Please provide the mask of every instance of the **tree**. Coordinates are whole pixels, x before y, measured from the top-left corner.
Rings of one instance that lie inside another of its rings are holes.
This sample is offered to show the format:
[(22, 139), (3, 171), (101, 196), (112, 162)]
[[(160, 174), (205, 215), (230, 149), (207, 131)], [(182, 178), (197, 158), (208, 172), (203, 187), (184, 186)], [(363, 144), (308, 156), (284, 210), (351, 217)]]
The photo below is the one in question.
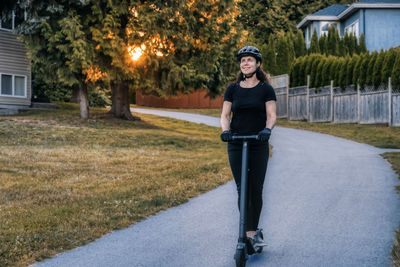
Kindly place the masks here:
[(35, 77), (48, 83), (54, 82), (58, 82), (70, 87), (78, 89), (80, 100), (80, 114), (82, 118), (89, 118), (89, 107), (87, 87), (92, 78), (93, 49), (90, 43), (88, 32), (86, 30), (91, 22), (88, 16), (90, 13), (90, 5), (86, 2), (61, 0), (48, 5), (47, 3), (36, 0), (27, 2), (30, 18), (19, 30), (27, 46), (31, 50), (32, 70), (38, 70)]
[(377, 59), (378, 53), (377, 51), (373, 51), (371, 55), (370, 60), (369, 59), (368, 64), (366, 78), (366, 85), (373, 85), (373, 76), (374, 66)]
[(289, 73), (290, 69), (290, 63), (289, 46), (286, 39), (283, 34), (284, 33), (280, 33), (278, 37), (277, 56), (277, 75), (288, 73)]
[(339, 38), (339, 54), (337, 54), (341, 57), (345, 57), (348, 53), (348, 49), (346, 45), (346, 43), (344, 39), (345, 38)]
[(320, 50), (316, 28), (314, 28), (313, 33), (311, 39), (311, 43), (309, 48), (308, 51), (309, 54), (316, 53), (320, 53)]
[(351, 59), (347, 67), (346, 81), (346, 85), (357, 84), (353, 82), (354, 78), (353, 76), (354, 74), (354, 70), (359, 59), (359, 56), (356, 54), (354, 54), (351, 58)]
[(334, 56), (329, 56), (326, 58), (326, 62), (323, 67), (322, 72), (322, 85), (329, 85), (330, 83), (330, 73), (329, 73), (331, 66), (334, 62), (335, 60)]
[(328, 55), (332, 55), (337, 56), (339, 53), (339, 38), (336, 30), (333, 26), (329, 26), (328, 30), (327, 53)]
[(373, 67), (372, 83), (375, 89), (379, 89), (377, 88), (381, 85), (382, 77), (382, 72), (383, 62), (385, 57), (385, 53), (383, 49), (381, 49), (381, 50), (377, 56), (375, 63)]
[(306, 48), (305, 41), (303, 36), (303, 32), (299, 29), (297, 32), (295, 41), (294, 45), (295, 51), (295, 55), (296, 57), (300, 57), (306, 55), (307, 50)]
[(293, 87), (297, 86), (298, 84), (298, 80), (300, 64), (301, 58), (296, 58), (294, 62), (292, 63), (290, 72), (289, 76), (290, 80), (290, 86)]
[(268, 39), (268, 43), (263, 45), (261, 48), (261, 51), (264, 58), (265, 56), (265, 60), (263, 60), (262, 65), (264, 69), (265, 70), (272, 74), (275, 74), (276, 72), (277, 65), (276, 60), (276, 52), (275, 39), (273, 34), (271, 34)]
[(391, 80), (392, 88), (396, 90), (399, 90), (400, 88), (400, 54), (397, 50), (396, 56), (395, 63), (394, 61), (393, 69), (391, 75)]
[(314, 59), (311, 66), (310, 77), (310, 87), (316, 87), (317, 85), (317, 78), (319, 62), (320, 63), (322, 59), (322, 56), (318, 54), (317, 54)]
[(393, 48), (391, 48), (387, 51), (386, 51), (383, 63), (382, 72), (382, 78), (381, 82), (384, 84), (387, 84), (389, 78), (392, 73), (393, 67), (396, 57), (396, 50)]
[(362, 60), (360, 64), (359, 77), (358, 81), (361, 89), (364, 89), (366, 83), (368, 67), (368, 64), (370, 60), (370, 56), (368, 52), (362, 54)]
[(351, 58), (348, 56), (344, 57), (346, 58), (341, 58), (341, 61), (342, 63), (340, 67), (338, 81), (339, 79), (339, 85), (342, 90), (344, 90), (347, 84), (348, 67), (350, 64)]
[(327, 37), (325, 33), (321, 36), (320, 35), (319, 41), (320, 53), (326, 55), (327, 55)]
[(316, 69), (316, 72), (314, 84), (316, 88), (318, 88), (326, 84), (323, 83), (323, 69), (326, 64), (327, 64), (327, 60), (326, 57), (321, 57)]
[(365, 36), (363, 32), (360, 36), (359, 43), (359, 53), (366, 53), (367, 51), (365, 40)]
[(302, 56), (304, 57), (300, 57), (299, 70), (297, 81), (298, 81), (298, 86), (305, 85), (307, 84), (307, 78), (306, 69), (308, 56)]
[(330, 81), (334, 81), (334, 86), (337, 86), (338, 83), (336, 77), (336, 72), (338, 68), (339, 62), (340, 61), (339, 58), (335, 57), (334, 58), (333, 63), (331, 64), (329, 72), (330, 76), (329, 74), (329, 79)]

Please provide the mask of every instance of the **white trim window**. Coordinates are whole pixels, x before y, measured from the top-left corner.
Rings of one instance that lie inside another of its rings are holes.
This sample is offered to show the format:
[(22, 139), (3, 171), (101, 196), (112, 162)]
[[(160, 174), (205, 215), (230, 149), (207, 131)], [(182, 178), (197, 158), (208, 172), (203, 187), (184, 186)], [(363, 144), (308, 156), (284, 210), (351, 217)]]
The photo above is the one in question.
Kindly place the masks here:
[[(337, 30), (339, 29), (340, 25), (338, 22), (322, 21), (320, 23), (320, 35), (321, 37), (324, 33), (327, 37), (328, 35), (328, 29), (331, 25), (332, 26)], [(340, 31), (339, 34), (340, 36)]]
[(0, 96), (19, 97), (26, 97), (27, 87), (27, 76), (14, 74), (0, 73)]
[(307, 26), (306, 31), (306, 43), (307, 45), (311, 43), (311, 39), (313, 31), (313, 28), (312, 24), (309, 26)]
[(359, 33), (359, 20), (357, 20), (345, 28), (345, 33), (348, 32), (346, 33), (351, 34), (353, 33), (358, 39)]
[(10, 11), (6, 13), (4, 12), (0, 13), (0, 28), (6, 30), (12, 31), (13, 30), (20, 24), (25, 20), (27, 19), (27, 13), (25, 9), (17, 6), (18, 7), (14, 10)]

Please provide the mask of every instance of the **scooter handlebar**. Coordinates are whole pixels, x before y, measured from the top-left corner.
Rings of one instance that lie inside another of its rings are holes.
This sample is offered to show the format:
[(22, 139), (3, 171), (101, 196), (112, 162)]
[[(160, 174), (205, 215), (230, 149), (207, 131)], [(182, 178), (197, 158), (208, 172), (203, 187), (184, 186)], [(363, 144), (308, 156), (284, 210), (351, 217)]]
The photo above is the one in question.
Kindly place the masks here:
[(232, 140), (258, 140), (258, 135), (249, 135), (243, 136), (233, 135), (232, 138)]

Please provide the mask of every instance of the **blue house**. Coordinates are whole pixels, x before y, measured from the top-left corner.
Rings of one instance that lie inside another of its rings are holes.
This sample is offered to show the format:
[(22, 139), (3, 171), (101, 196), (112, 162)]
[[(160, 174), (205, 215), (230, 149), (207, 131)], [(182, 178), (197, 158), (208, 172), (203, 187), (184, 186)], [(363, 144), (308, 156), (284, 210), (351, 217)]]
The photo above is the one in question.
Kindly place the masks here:
[(400, 0), (363, 0), (349, 5), (332, 5), (305, 17), (296, 27), (302, 30), (305, 34), (306, 47), (310, 47), (312, 32), (316, 29), (318, 37), (325, 33), (327, 35), (329, 26), (332, 26), (339, 30), (339, 34), (342, 38), (346, 32), (355, 34), (358, 38), (364, 33), (367, 50), (371, 51), (383, 49), (386, 50), (392, 47), (396, 47), (400, 46)]

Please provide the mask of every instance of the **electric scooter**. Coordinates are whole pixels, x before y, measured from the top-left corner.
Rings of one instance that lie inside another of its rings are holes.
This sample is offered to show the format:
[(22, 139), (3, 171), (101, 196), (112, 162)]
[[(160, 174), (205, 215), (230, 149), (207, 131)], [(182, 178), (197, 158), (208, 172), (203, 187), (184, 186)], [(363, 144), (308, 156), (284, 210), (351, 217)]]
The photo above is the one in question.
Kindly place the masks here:
[(249, 254), (257, 253), (261, 253), (264, 247), (257, 247), (255, 252), (249, 242), (245, 230), (246, 211), (247, 201), (247, 188), (248, 166), (248, 140), (258, 140), (258, 135), (250, 135), (248, 136), (232, 136), (232, 140), (243, 140), (242, 159), (241, 180), (240, 203), (240, 211), (239, 232), (238, 245), (237, 243), (236, 252), (234, 258), (236, 262), (236, 267), (245, 267), (247, 259)]

